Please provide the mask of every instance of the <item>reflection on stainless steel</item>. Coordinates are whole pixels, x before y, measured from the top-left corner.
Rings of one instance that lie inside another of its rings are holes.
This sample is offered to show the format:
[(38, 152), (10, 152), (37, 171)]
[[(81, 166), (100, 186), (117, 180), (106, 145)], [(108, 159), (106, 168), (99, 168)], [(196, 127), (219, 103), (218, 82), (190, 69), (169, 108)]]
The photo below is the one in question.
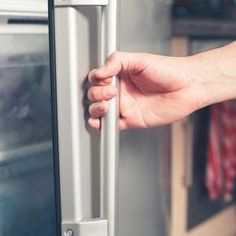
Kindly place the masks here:
[[(121, 133), (120, 158), (120, 162), (119, 169), (120, 173), (119, 216), (119, 236), (129, 235), (130, 236), (164, 236), (168, 235), (168, 230), (169, 225), (164, 212), (165, 208), (163, 200), (165, 193), (163, 189), (164, 181), (161, 175), (164, 160), (169, 157), (161, 153), (162, 143), (162, 135), (160, 129), (150, 129), (146, 130), (129, 130)], [(120, 25), (120, 50), (151, 52), (153, 53), (168, 54), (169, 50), (171, 22), (168, 18), (170, 9), (169, 2), (148, 0), (121, 0)], [(171, 172), (166, 172), (165, 176), (171, 176)], [(166, 205), (171, 201), (165, 201)], [(166, 145), (170, 148), (168, 141)]]
[(4, 164), (12, 162), (17, 160), (18, 162), (20, 158), (22, 159), (35, 154), (35, 153), (39, 153), (47, 151), (52, 149), (52, 143), (50, 142), (42, 142), (44, 143), (39, 143), (31, 145), (25, 146), (18, 148), (0, 152), (0, 166)]
[(19, 56), (15, 57), (10, 57), (4, 62), (7, 64), (0, 66), (0, 148), (10, 148), (16, 145), (21, 145), (24, 143), (32, 143), (51, 138), (51, 133), (50, 122), (51, 117), (50, 102), (50, 90), (49, 86), (50, 82), (49, 77), (49, 68), (48, 64), (44, 62), (40, 63), (38, 62), (34, 63), (34, 60), (40, 58), (40, 55), (34, 55), (34, 57), (28, 58), (25, 64), (22, 63), (17, 65), (17, 61), (20, 61)]

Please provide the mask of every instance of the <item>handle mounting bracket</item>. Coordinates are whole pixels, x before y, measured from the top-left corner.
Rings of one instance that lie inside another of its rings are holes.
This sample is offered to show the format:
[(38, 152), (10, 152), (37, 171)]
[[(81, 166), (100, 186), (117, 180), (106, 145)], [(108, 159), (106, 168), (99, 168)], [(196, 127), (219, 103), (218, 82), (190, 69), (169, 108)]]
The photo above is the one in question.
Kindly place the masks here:
[(87, 220), (76, 222), (63, 222), (62, 225), (62, 235), (67, 236), (106, 236), (108, 235), (107, 230), (107, 220), (103, 219), (97, 219), (93, 220)]

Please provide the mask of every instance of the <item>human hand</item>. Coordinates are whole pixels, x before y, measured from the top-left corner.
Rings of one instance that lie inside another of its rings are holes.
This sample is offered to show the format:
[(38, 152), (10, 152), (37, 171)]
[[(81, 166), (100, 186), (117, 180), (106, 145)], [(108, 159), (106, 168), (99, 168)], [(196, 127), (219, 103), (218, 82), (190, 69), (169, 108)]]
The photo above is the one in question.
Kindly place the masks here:
[[(89, 112), (91, 116), (88, 123), (94, 128), (99, 129), (101, 124), (100, 119), (108, 110), (108, 101), (115, 96), (119, 96), (120, 110), (120, 116), (119, 123), (121, 129), (134, 128), (146, 128), (168, 124), (184, 117), (194, 111), (198, 109), (204, 105), (204, 96), (196, 79), (195, 73), (194, 60), (190, 57), (169, 57), (140, 53), (134, 53), (116, 52), (109, 57), (105, 65), (100, 68), (92, 70), (89, 75), (89, 79), (91, 86), (88, 92), (88, 98), (92, 103), (89, 108)], [(119, 93), (115, 87), (111, 85), (112, 77), (118, 75), (120, 82), (120, 90)]]

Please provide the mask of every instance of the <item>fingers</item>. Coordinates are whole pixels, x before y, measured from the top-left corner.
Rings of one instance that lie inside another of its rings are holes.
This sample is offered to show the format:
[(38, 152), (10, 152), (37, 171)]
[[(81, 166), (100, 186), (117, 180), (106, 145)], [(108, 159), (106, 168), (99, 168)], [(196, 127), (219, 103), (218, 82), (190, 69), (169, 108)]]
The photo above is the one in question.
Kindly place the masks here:
[(88, 90), (88, 94), (87, 95), (89, 100), (93, 102), (101, 101), (104, 100), (108, 100), (116, 96), (117, 92), (117, 88), (113, 86), (103, 86), (105, 87), (99, 86), (93, 86)]
[(113, 53), (107, 60), (106, 64), (101, 67), (97, 69), (92, 70), (89, 75), (89, 80), (91, 84), (96, 84), (100, 82), (104, 83), (106, 80), (119, 74), (120, 71), (122, 67), (122, 59), (119, 53)]
[[(91, 127), (97, 129), (98, 131), (101, 127), (101, 120), (98, 118), (90, 118), (88, 121), (88, 123)], [(119, 126), (120, 130), (124, 130), (128, 128), (128, 127), (125, 121), (121, 119), (119, 121)]]
[[(116, 96), (118, 92), (114, 86), (111, 86), (112, 82), (112, 78), (123, 72), (136, 73), (143, 70), (143, 65), (142, 61), (144, 60), (144, 54), (131, 53), (119, 52), (114, 52), (108, 59), (104, 66), (97, 69), (91, 71), (88, 77), (89, 81), (92, 85), (88, 91), (88, 98), (92, 103), (89, 108), (89, 112), (91, 116), (88, 122), (89, 122), (90, 126), (94, 128), (99, 129), (101, 125), (99, 119), (107, 113), (108, 109), (108, 100)], [(121, 120), (119, 125), (121, 129), (126, 129), (127, 127), (126, 123)]]
[(120, 72), (124, 72), (137, 73), (137, 72), (142, 70), (144, 66), (142, 62), (145, 61), (145, 54), (139, 53), (116, 52), (115, 52), (107, 59), (106, 64), (101, 67), (97, 69), (92, 70), (89, 75), (89, 80), (92, 85), (106, 85), (110, 84), (112, 80), (111, 78), (118, 75)]
[(91, 85), (98, 86), (106, 86), (111, 84), (112, 82), (112, 78), (108, 78), (102, 79), (98, 78), (95, 76), (91, 77), (89, 77), (89, 81)]
[(89, 112), (92, 118), (100, 118), (100, 117), (105, 115), (107, 113), (108, 109), (108, 102), (106, 101), (102, 101), (94, 103), (89, 106)]
[(91, 117), (88, 121), (89, 125), (93, 128), (98, 129), (100, 129), (100, 119), (92, 118)]

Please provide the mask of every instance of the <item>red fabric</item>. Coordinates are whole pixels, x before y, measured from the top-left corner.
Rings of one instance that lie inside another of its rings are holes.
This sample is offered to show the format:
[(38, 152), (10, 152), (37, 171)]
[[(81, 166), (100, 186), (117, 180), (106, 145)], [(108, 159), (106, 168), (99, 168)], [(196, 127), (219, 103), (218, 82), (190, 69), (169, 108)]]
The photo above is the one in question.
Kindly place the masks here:
[(230, 101), (211, 106), (211, 115), (209, 131), (208, 154), (208, 160), (206, 172), (206, 184), (209, 194), (210, 199), (214, 200), (222, 193), (223, 193), (227, 201), (232, 199), (232, 194), (234, 190), (234, 186), (236, 175), (236, 101)]
[(220, 124), (219, 110), (220, 106), (218, 105), (212, 105), (210, 109), (210, 115), (211, 117), (209, 131), (208, 153), (208, 161), (206, 171), (206, 185), (208, 189), (210, 199), (216, 199), (220, 192), (222, 188), (222, 180), (221, 163), (220, 144), (219, 140), (220, 130), (219, 122)]

